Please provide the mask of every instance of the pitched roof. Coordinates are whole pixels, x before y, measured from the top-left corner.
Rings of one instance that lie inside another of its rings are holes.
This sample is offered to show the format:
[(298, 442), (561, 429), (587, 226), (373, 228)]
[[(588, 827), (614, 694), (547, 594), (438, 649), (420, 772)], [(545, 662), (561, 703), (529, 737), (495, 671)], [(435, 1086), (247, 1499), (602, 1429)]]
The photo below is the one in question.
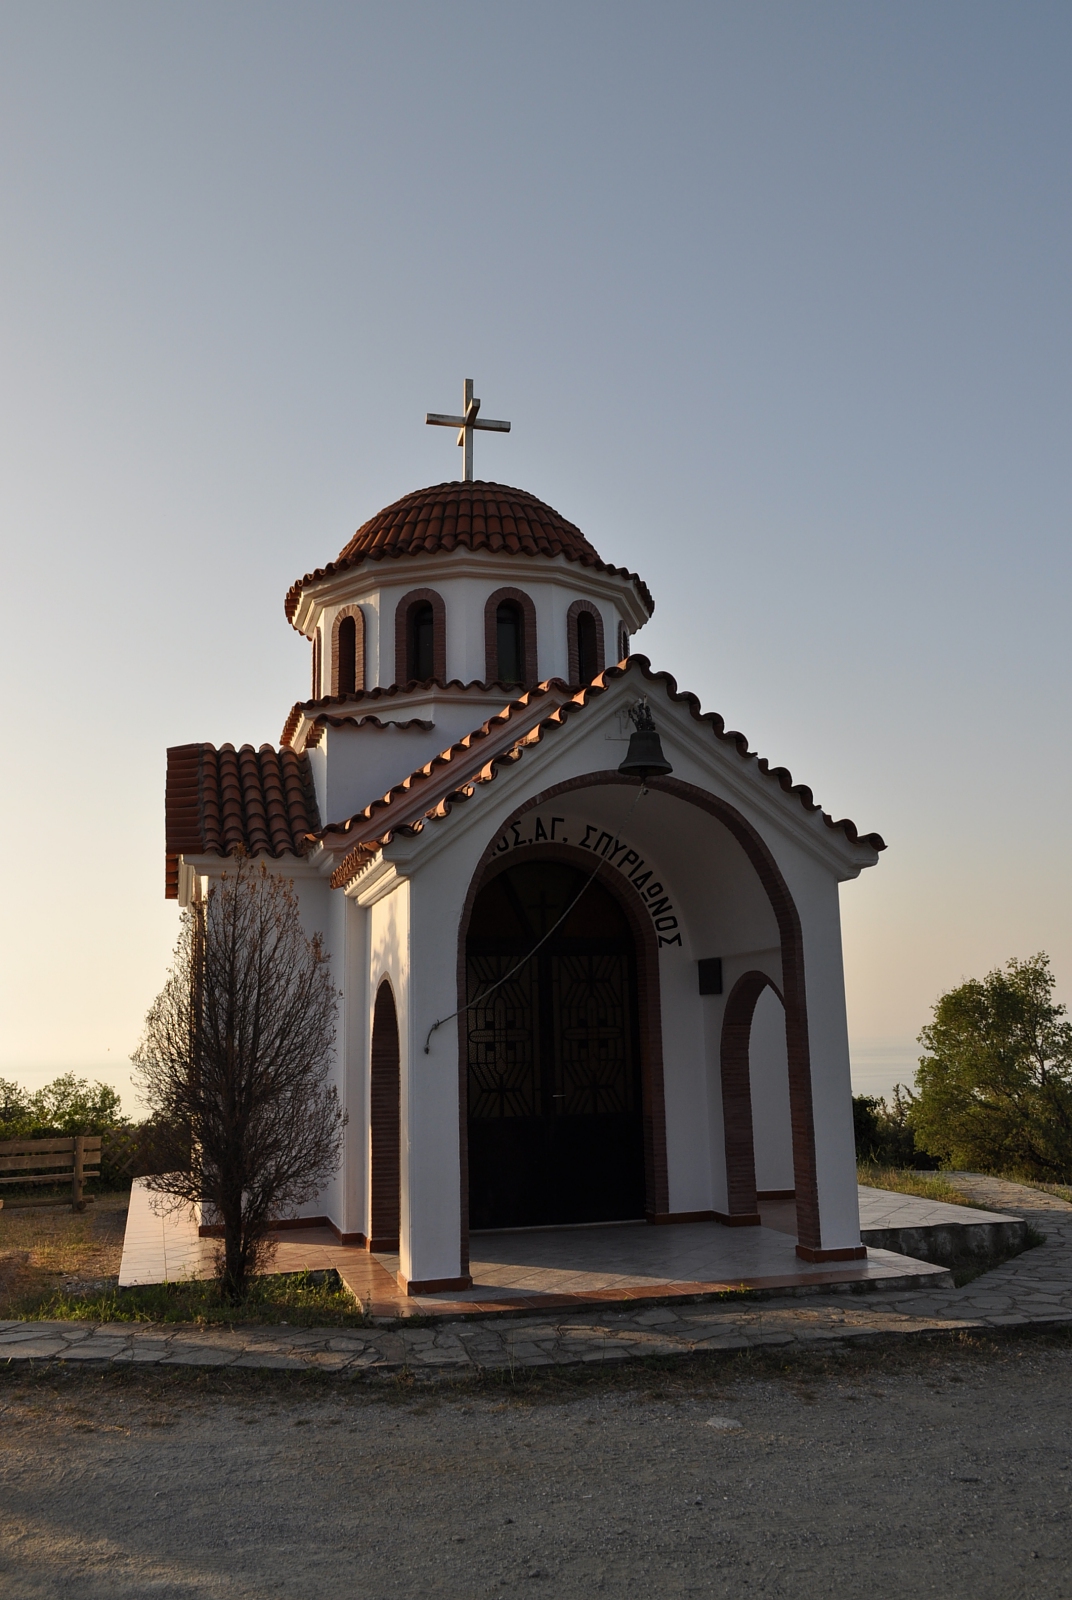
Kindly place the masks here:
[(178, 857), (182, 854), (227, 854), (238, 845), (253, 854), (300, 855), (308, 848), (310, 834), (320, 827), (319, 816), (308, 756), (265, 744), (258, 750), (247, 744), (237, 750), (229, 743), (219, 748), (203, 743), (168, 748), (165, 799), (166, 839), (166, 898), (178, 898)]
[[(649, 683), (661, 685), (672, 703), (685, 704), (694, 720), (708, 726), (718, 742), (732, 745), (742, 760), (755, 761), (759, 772), (797, 800), (809, 814), (821, 810), (808, 785), (794, 784), (788, 768), (773, 767), (749, 749), (746, 735), (726, 729), (724, 719), (716, 713), (703, 713), (696, 695), (678, 690), (675, 679), (666, 672), (652, 672), (648, 658), (637, 654), (619, 666), (608, 667), (593, 683), (555, 705), (550, 714), (527, 726), (516, 739), (500, 741), (490, 753), (485, 742), (531, 709), (535, 697), (565, 689), (556, 679), (519, 698), (486, 723), (419, 768), (381, 797), (347, 820), (322, 827), (316, 836), (337, 850), (352, 840), (352, 846), (331, 878), (332, 887), (342, 887), (353, 879), (395, 833), (418, 834), (427, 822), (447, 817), (455, 804), (472, 798), (478, 785), (494, 781), (502, 767), (519, 760), (526, 750), (559, 728), (603, 694), (612, 681), (637, 671)], [(822, 820), (829, 829), (841, 831), (848, 840), (882, 852), (887, 846), (879, 833), (860, 834), (850, 818), (835, 820), (823, 811)]]
[[(280, 736), (280, 745), (291, 745), (303, 718), (320, 723), (330, 722), (334, 726), (349, 722), (356, 726), (371, 724), (381, 727), (404, 728), (434, 726), (418, 719), (382, 721), (374, 715), (361, 715), (358, 708), (360, 702), (399, 699), (405, 704), (411, 703), (414, 697), (412, 685), (391, 685), (308, 699), (294, 703), (289, 713)], [(459, 679), (445, 680), (433, 678), (420, 685), (420, 699), (433, 690), (443, 691), (453, 698), (459, 696), (487, 697), (492, 691), (501, 692), (501, 703), (506, 703), (517, 693), (517, 685), (493, 681), (473, 680), (466, 683)]]
[(655, 605), (649, 590), (637, 574), (604, 562), (579, 528), (528, 492), (495, 483), (453, 481), (414, 491), (383, 509), (361, 526), (333, 562), (306, 575), (291, 586), (285, 601), (287, 619), (292, 621), (304, 587), (366, 561), (468, 549), (529, 556), (562, 557), (592, 569), (631, 579), (650, 615)]

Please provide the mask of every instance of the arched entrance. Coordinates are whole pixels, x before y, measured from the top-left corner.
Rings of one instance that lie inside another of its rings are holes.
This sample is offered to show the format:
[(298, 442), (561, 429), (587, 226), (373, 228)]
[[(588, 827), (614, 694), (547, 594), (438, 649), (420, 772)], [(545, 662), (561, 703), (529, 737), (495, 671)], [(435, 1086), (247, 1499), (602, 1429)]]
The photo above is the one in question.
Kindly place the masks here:
[(396, 1007), (390, 983), (384, 978), (377, 991), (374, 1010), (371, 1049), (370, 1118), (371, 1148), (371, 1184), (369, 1238), (368, 1247), (371, 1251), (394, 1252), (399, 1248), (400, 1214), (400, 1055)]
[(636, 952), (630, 923), (614, 896), (597, 881), (589, 882), (574, 911), (527, 962), (524, 958), (553, 927), (591, 874), (565, 861), (543, 860), (518, 864), (498, 874), (477, 893), (469, 923), (466, 944), (469, 1219), (471, 1229), (642, 1219), (645, 1208), (644, 1117), (637, 1003)]

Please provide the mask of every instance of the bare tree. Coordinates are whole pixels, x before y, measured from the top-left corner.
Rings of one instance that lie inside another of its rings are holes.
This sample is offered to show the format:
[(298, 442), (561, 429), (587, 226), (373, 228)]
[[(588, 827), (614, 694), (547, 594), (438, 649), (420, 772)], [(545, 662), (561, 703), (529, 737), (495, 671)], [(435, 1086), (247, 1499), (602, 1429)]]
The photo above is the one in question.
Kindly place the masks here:
[(155, 1119), (188, 1130), (192, 1155), (189, 1168), (147, 1178), (148, 1187), (179, 1202), (198, 1202), (223, 1225), (223, 1245), (218, 1262), (222, 1293), (233, 1302), (243, 1297), (248, 1276), (271, 1255), (266, 1235), (272, 1220), (289, 1208), (310, 1201), (338, 1166), (343, 1122), (336, 1090), (326, 1082), (335, 1032), (336, 994), (319, 935), (308, 938), (302, 929), (292, 884), (239, 856), (204, 901), (185, 913), (169, 979), (150, 1011), (134, 1060), (135, 1075)]

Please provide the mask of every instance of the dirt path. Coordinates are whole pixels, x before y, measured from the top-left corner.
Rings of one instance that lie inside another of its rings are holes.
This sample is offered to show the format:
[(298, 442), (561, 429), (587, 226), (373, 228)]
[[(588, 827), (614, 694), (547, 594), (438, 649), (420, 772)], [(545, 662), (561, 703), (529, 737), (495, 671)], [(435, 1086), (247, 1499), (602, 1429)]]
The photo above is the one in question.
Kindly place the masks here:
[(961, 1350), (845, 1351), (779, 1368), (775, 1354), (670, 1370), (526, 1380), (527, 1387), (409, 1392), (281, 1374), (41, 1371), (0, 1384), (0, 1590), (7, 1600), (123, 1600), (282, 1596), (299, 1600), (465, 1597), (542, 1593), (564, 1600), (590, 1596), (855, 1596), (1057, 1600), (1072, 1593), (1072, 1349), (1055, 1339)]

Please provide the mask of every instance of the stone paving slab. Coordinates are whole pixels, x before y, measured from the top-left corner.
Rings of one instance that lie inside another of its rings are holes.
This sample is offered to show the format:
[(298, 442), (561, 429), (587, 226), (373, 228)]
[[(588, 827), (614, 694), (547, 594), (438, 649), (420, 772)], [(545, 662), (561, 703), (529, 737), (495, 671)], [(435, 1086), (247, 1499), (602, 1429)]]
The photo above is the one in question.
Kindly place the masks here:
[(660, 1306), (618, 1305), (523, 1317), (441, 1321), (430, 1327), (288, 1328), (282, 1326), (201, 1328), (140, 1323), (0, 1322), (0, 1361), (10, 1365), (61, 1360), (99, 1367), (137, 1365), (324, 1371), (357, 1377), (409, 1373), (431, 1379), (487, 1369), (585, 1364), (716, 1350), (821, 1346), (832, 1342), (993, 1329), (1069, 1327), (1072, 1323), (1072, 1206), (1042, 1192), (975, 1175), (955, 1175), (958, 1185), (1004, 1214), (1028, 1215), (1047, 1241), (959, 1289), (940, 1285), (911, 1293), (819, 1294), (805, 1301), (787, 1294), (762, 1300), (701, 1301)]

